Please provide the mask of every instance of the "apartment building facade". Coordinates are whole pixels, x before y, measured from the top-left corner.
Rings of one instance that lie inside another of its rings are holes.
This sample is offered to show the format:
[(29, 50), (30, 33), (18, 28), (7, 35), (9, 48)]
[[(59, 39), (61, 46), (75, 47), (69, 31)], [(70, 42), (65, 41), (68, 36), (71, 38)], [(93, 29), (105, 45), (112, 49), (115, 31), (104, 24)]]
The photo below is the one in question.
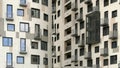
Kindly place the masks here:
[[(52, 33), (47, 30), (51, 28), (52, 27), (47, 25), (51, 25), (51, 9), (52, 1), (50, 0), (0, 0), (0, 26), (1, 24), (0, 31), (0, 42), (1, 40), (0, 47), (0, 51), (1, 49), (0, 56), (0, 68), (52, 68), (51, 57), (52, 52), (51, 49), (51, 38), (49, 34)], [(48, 38), (49, 36), (50, 38)]]
[(53, 68), (119, 68), (120, 66), (120, 57), (119, 59), (120, 54), (119, 49), (120, 51), (119, 44), (119, 31), (120, 13), (120, 0), (53, 0), (52, 5), (52, 46), (52, 52), (53, 50), (52, 56)]

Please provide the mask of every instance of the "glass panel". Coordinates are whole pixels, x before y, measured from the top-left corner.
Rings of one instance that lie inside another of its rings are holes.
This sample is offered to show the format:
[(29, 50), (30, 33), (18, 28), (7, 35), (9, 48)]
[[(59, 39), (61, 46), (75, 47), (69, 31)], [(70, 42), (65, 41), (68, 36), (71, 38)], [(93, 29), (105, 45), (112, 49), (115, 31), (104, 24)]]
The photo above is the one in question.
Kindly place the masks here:
[(7, 65), (10, 65), (11, 67), (12, 63), (12, 53), (7, 53)]

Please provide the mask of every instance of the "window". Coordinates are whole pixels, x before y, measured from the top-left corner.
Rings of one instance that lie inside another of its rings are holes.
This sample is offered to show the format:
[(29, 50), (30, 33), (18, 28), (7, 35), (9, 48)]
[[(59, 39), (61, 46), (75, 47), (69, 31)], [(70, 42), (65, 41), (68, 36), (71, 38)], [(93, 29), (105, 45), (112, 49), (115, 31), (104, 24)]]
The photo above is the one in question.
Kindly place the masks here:
[(22, 56), (17, 56), (17, 64), (24, 64), (24, 57)]
[(7, 24), (7, 30), (10, 31), (15, 31), (15, 25), (13, 24)]
[(104, 61), (103, 65), (106, 66), (108, 65), (108, 59), (104, 59)]
[(56, 59), (54, 59), (54, 63), (56, 63)]
[(17, 9), (17, 15), (20, 16), (24, 16), (24, 10), (22, 9)]
[(13, 6), (9, 4), (7, 4), (7, 18), (13, 18)]
[(80, 66), (83, 66), (83, 61), (80, 61)]
[(113, 41), (112, 44), (112, 48), (117, 48), (117, 41)]
[(83, 29), (84, 27), (84, 21), (80, 22), (80, 29)]
[(87, 7), (87, 12), (91, 12), (93, 9), (92, 4), (88, 4)]
[(57, 24), (57, 29), (59, 29), (59, 24)]
[(59, 18), (60, 14), (60, 10), (58, 10), (57, 15)]
[(117, 17), (117, 10), (113, 10), (115, 11), (112, 11), (112, 18)]
[(109, 27), (103, 27), (103, 36), (105, 36), (109, 34)]
[(47, 51), (47, 42), (43, 41), (41, 41), (41, 50), (43, 50)]
[(29, 24), (27, 23), (20, 22), (20, 31), (23, 32), (29, 32)]
[(80, 3), (84, 1), (85, 0), (80, 0)]
[(20, 4), (26, 4), (26, 0), (20, 0)]
[(88, 67), (92, 67), (93, 62), (92, 59), (88, 59), (87, 61), (87, 65)]
[(117, 2), (117, 0), (111, 0), (111, 3)]
[(60, 56), (57, 57), (57, 62), (60, 62)]
[(31, 0), (34, 2), (39, 3), (39, 0)]
[(40, 56), (38, 55), (31, 55), (31, 64), (40, 64)]
[(48, 15), (46, 14), (44, 14), (44, 21), (48, 21)]
[(60, 51), (60, 46), (58, 46), (58, 51)]
[(26, 51), (26, 39), (22, 38), (20, 40), (20, 51), (24, 51), (22, 52)]
[(104, 0), (104, 6), (108, 6), (109, 4), (109, 0)]
[(12, 58), (13, 60), (12, 53), (7, 53), (6, 58), (6, 60), (7, 64), (6, 62), (7, 66), (12, 66), (13, 65), (12, 61), (13, 62)]
[(117, 23), (114, 23), (113, 26), (113, 31), (116, 30), (117, 30), (118, 26), (117, 28)]
[(31, 42), (31, 48), (34, 49), (38, 49), (38, 42)]
[(114, 56), (110, 56), (110, 64), (117, 64), (117, 55), (112, 55)]
[(43, 63), (44, 65), (48, 65), (48, 58), (43, 58)]
[(38, 18), (40, 18), (40, 10), (35, 8), (31, 8), (31, 17)]
[(60, 36), (59, 32), (57, 35), (57, 40), (59, 40)]
[(67, 16), (65, 19), (65, 23), (67, 23), (71, 21), (71, 15)]
[(3, 46), (12, 46), (12, 43), (13, 41), (11, 37), (3, 37)]
[(98, 53), (99, 51), (99, 46), (96, 46), (95, 49), (95, 53)]
[(84, 54), (84, 48), (81, 48), (80, 51), (80, 56), (83, 56)]
[(108, 48), (108, 41), (104, 41), (104, 48)]
[(46, 29), (42, 30), (44, 31), (43, 34), (44, 32), (44, 36), (48, 36), (48, 30)]
[(48, 0), (42, 0), (42, 4), (46, 6), (48, 6)]
[(60, 4), (60, 0), (58, 0), (58, 7)]

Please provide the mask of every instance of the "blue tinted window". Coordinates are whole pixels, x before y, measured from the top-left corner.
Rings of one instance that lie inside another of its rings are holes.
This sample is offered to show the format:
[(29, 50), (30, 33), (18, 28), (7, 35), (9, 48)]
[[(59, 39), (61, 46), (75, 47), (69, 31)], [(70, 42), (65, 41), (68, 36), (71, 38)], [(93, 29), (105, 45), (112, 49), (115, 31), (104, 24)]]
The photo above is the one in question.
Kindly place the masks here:
[(8, 24), (7, 26), (7, 30), (10, 31), (14, 31), (15, 29), (15, 25), (13, 24)]
[(24, 10), (22, 9), (18, 9), (17, 11), (17, 15), (20, 16), (24, 16)]
[(20, 51), (26, 51), (26, 39), (21, 38), (20, 41)]
[(26, 4), (26, 0), (20, 0), (20, 4)]
[(12, 53), (7, 53), (7, 57), (6, 58), (7, 64), (8, 66), (12, 66)]
[(13, 17), (12, 6), (13, 5), (7, 4), (7, 16), (8, 18), (12, 18)]
[(24, 64), (24, 57), (20, 56), (18, 56), (17, 59), (17, 63), (20, 64)]
[(3, 46), (12, 46), (12, 38), (8, 37), (3, 37)]

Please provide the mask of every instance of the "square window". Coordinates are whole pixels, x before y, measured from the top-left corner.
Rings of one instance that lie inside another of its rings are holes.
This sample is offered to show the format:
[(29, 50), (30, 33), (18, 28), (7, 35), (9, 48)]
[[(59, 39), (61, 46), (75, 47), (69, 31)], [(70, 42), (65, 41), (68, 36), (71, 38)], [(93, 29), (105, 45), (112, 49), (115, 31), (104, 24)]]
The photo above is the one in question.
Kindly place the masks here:
[(40, 56), (38, 55), (31, 55), (31, 64), (40, 64)]
[(17, 56), (17, 64), (24, 64), (24, 57), (20, 56)]
[(117, 48), (117, 41), (113, 41), (112, 44), (112, 48)]
[(44, 65), (48, 65), (48, 58), (43, 58), (43, 61)]
[(20, 0), (20, 4), (26, 4), (26, 0)]
[(22, 9), (17, 9), (17, 15), (20, 16), (24, 16), (24, 10)]
[(20, 22), (20, 31), (23, 32), (29, 32), (29, 24), (27, 23)]
[(95, 49), (95, 53), (98, 53), (99, 51), (99, 46), (96, 46)]
[(13, 24), (7, 24), (7, 30), (10, 31), (15, 31), (15, 25)]
[(113, 55), (111, 56), (110, 57), (110, 64), (117, 64), (117, 55)]
[(38, 18), (40, 18), (40, 10), (35, 8), (31, 8), (31, 17)]
[(42, 0), (42, 4), (46, 6), (48, 6), (48, 0)]
[(38, 42), (31, 42), (31, 48), (34, 49), (38, 49)]
[(12, 43), (13, 41), (11, 37), (3, 37), (3, 46), (12, 46)]
[(112, 18), (117, 17), (117, 10), (113, 10), (115, 11), (112, 11)]

